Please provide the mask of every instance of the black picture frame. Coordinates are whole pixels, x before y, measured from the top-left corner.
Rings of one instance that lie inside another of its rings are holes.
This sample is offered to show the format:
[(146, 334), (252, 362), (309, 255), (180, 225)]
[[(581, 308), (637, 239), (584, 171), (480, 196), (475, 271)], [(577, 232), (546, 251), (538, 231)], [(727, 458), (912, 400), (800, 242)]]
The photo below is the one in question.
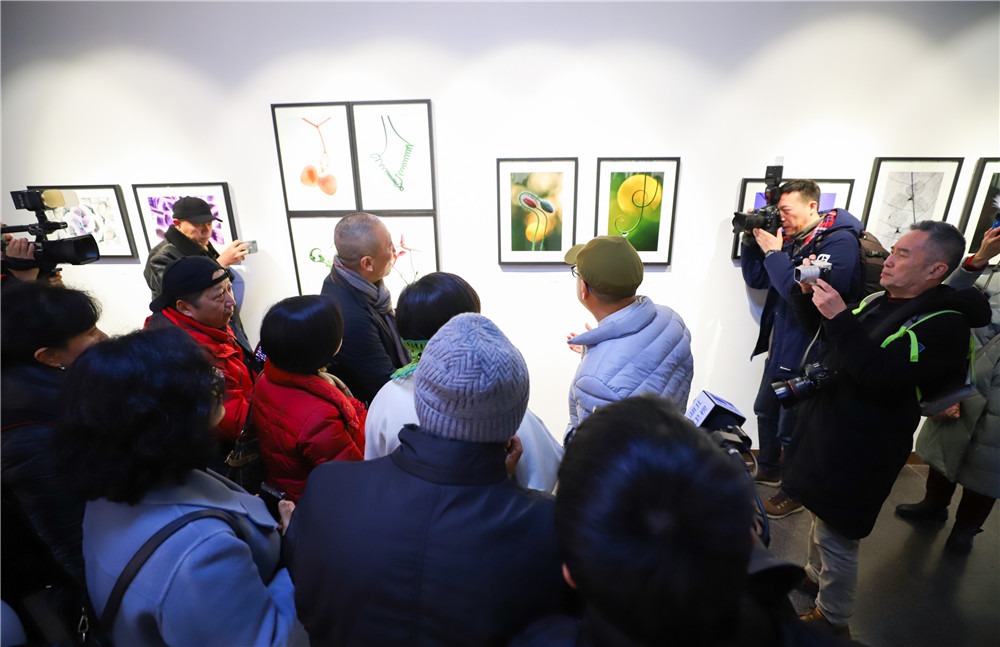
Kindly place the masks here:
[(129, 221), (123, 192), (120, 185), (35, 185), (26, 187), (30, 190), (43, 191), (50, 189), (75, 192), (79, 204), (51, 210), (48, 219), (68, 223), (68, 227), (50, 235), (49, 238), (56, 239), (79, 235), (92, 234), (97, 242), (101, 260), (116, 258), (121, 259), (138, 258), (134, 237)]

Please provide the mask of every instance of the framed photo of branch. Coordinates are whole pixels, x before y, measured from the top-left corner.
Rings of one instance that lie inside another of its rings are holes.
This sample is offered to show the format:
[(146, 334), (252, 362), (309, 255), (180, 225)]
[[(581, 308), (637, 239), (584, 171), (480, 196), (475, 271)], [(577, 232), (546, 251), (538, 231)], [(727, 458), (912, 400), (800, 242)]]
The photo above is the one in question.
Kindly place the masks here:
[(610, 235), (621, 235), (626, 237), (637, 251), (644, 264), (670, 265), (672, 245), (672, 227), (676, 204), (676, 189), (679, 177), (680, 157), (667, 158), (598, 158), (595, 236)]
[(874, 160), (862, 221), (866, 228), (873, 233), (886, 249), (891, 249), (897, 240), (909, 230), (910, 225), (923, 220), (945, 221), (952, 200), (963, 158), (900, 158), (878, 157)]
[(209, 183), (172, 184), (142, 184), (132, 185), (136, 200), (140, 213), (140, 217), (149, 250), (164, 239), (164, 233), (173, 223), (173, 204), (182, 197), (197, 197), (203, 199), (210, 205), (213, 216), (219, 219), (214, 223), (210, 242), (219, 252), (235, 240), (239, 239), (227, 182)]
[(435, 212), (433, 139), (431, 121), (431, 105), (429, 99), (377, 102), (354, 102), (350, 103), (360, 192), (359, 208), (366, 211), (381, 212)]
[[(424, 275), (438, 270), (438, 259), (436, 218), (432, 215), (384, 215), (379, 217), (390, 231), (396, 251), (393, 268), (384, 281), (392, 296), (394, 302), (404, 287)], [(324, 280), (329, 275), (336, 252), (334, 244), (334, 230), (341, 217), (331, 216), (327, 217), (293, 217), (288, 219), (300, 294), (319, 294)]]
[(272, 104), (271, 109), (281, 178), (286, 210), (289, 215), (345, 214), (358, 210), (357, 184), (350, 116), (347, 103), (308, 103), (304, 104)]
[(75, 205), (53, 209), (47, 217), (51, 220), (67, 223), (67, 227), (49, 235), (50, 239), (60, 239), (89, 234), (93, 235), (97, 243), (101, 258), (138, 258), (132, 230), (128, 220), (124, 197), (120, 185), (45, 185), (43, 186), (28, 186), (27, 189), (41, 191), (56, 189), (68, 194), (75, 194)]
[(497, 159), (498, 187), (498, 235), (499, 241), (498, 258), (500, 264), (563, 264), (565, 253), (574, 245), (575, 233), (577, 158), (553, 158), (549, 159)]
[[(978, 251), (984, 235), (994, 224), (1000, 211), (1000, 174), (1000, 158), (980, 158), (977, 162), (967, 196), (959, 226), (960, 231), (965, 232), (969, 245), (969, 253)], [(967, 229), (971, 216), (975, 216), (975, 223), (970, 233)]]

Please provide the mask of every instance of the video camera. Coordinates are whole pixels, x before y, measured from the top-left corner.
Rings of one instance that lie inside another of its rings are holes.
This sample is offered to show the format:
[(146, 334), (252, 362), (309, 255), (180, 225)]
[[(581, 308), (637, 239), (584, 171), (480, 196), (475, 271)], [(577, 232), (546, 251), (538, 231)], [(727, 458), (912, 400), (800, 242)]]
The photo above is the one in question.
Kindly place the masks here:
[[(46, 210), (64, 206), (66, 202), (62, 192), (55, 190), (48, 190), (43, 193), (35, 190), (10, 191), (16, 209), (23, 209), (33, 211), (38, 222), (34, 224), (11, 226), (3, 226), (0, 230), (2, 234), (25, 232), (35, 237), (34, 244), (35, 265), (43, 265), (54, 266), (59, 263), (78, 265), (86, 264), (99, 260), (100, 256), (96, 240), (89, 234), (52, 240), (47, 240), (48, 235), (66, 227), (68, 223), (48, 220), (45, 214)], [(6, 251), (7, 239), (3, 237), (3, 250)], [(9, 263), (18, 259), (6, 259)]]
[(766, 201), (766, 205), (749, 213), (739, 212), (734, 212), (734, 217), (732, 221), (733, 233), (750, 232), (757, 227), (775, 235), (781, 226), (780, 215), (777, 206), (780, 196), (778, 189), (781, 182), (783, 166), (767, 166), (765, 173), (765, 189), (764, 194)]

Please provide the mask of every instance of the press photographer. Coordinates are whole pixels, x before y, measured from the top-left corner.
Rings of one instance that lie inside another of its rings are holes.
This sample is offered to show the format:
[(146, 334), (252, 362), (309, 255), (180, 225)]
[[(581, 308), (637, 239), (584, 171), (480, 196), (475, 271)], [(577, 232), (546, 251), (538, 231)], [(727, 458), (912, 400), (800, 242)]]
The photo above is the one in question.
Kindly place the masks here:
[[(861, 279), (858, 238), (862, 230), (862, 224), (847, 211), (839, 209), (819, 213), (820, 188), (813, 180), (790, 180), (768, 197), (780, 221), (780, 228), (771, 231), (759, 226), (760, 218), (734, 219), (734, 226), (746, 225), (752, 227), (742, 235), (741, 265), (744, 281), (751, 288), (768, 290), (760, 321), (759, 335), (751, 357), (768, 352), (754, 408), (758, 425), (759, 449), (757, 482), (776, 487), (781, 484), (783, 471), (787, 468), (787, 457), (782, 461), (782, 453), (790, 443), (795, 425), (795, 409), (781, 406), (771, 385), (800, 377), (804, 366), (816, 361), (823, 339), (813, 342), (817, 330), (815, 326), (805, 326), (794, 316), (791, 306), (793, 295), (802, 293), (795, 280), (795, 272), (810, 255), (821, 255), (828, 264), (827, 283), (848, 300), (860, 299)], [(780, 518), (802, 510), (801, 504), (779, 492), (764, 502), (768, 517)], [(780, 180), (782, 167), (768, 167), (769, 185)]]
[[(25, 281), (58, 278), (58, 263), (78, 265), (94, 262), (100, 258), (96, 241), (91, 234), (48, 240), (49, 235), (67, 227), (65, 222), (49, 221), (44, 211), (67, 205), (67, 196), (57, 190), (37, 191), (26, 190), (10, 192), (16, 208), (33, 211), (38, 222), (33, 224), (2, 227), (3, 268), (2, 273), (4, 283), (10, 278)], [(34, 243), (24, 238), (14, 238), (13, 233), (25, 232), (35, 237)]]
[(882, 270), (881, 283), (885, 291), (870, 295), (852, 310), (830, 283), (818, 278), (814, 285), (804, 284), (795, 301), (800, 316), (820, 322), (828, 345), (817, 361), (837, 374), (798, 405), (797, 423), (788, 452), (788, 468), (781, 488), (813, 513), (806, 572), (817, 588), (816, 608), (802, 619), (831, 625), (843, 634), (852, 615), (860, 540), (871, 532), (880, 509), (911, 452), (913, 433), (921, 416), (921, 402), (932, 402), (944, 393), (953, 392), (965, 382), (969, 368), (970, 328), (987, 325), (992, 314), (987, 300), (975, 289), (958, 291), (940, 283), (960, 264), (965, 242), (957, 228), (943, 222), (921, 221), (898, 241)]

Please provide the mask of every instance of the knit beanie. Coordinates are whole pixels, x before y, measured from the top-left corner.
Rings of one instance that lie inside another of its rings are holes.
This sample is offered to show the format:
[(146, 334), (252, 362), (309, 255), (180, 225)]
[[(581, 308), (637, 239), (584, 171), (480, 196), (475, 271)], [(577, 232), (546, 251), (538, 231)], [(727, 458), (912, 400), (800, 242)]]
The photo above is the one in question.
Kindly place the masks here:
[(490, 320), (480, 314), (464, 313), (451, 318), (428, 342), (415, 371), (415, 408), (422, 431), (431, 435), (467, 442), (506, 442), (515, 434), (525, 414), (529, 393), (528, 371), (522, 355)]

